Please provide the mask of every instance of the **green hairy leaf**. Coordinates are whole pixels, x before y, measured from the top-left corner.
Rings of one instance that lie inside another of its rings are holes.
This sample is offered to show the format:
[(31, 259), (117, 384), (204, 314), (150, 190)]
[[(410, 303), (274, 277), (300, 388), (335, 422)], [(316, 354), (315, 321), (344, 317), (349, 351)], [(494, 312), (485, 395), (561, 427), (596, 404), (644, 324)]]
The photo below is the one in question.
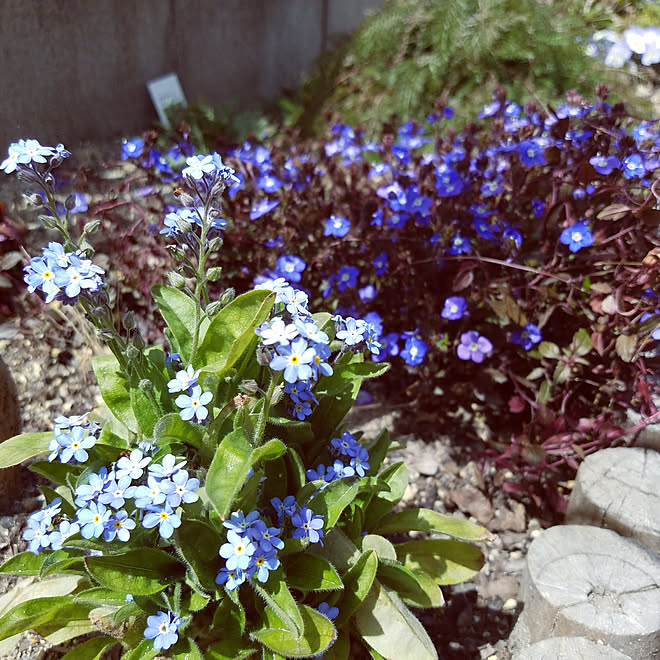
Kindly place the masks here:
[(200, 586), (211, 592), (216, 588), (215, 579), (221, 565), (221, 561), (218, 555), (218, 551), (222, 543), (219, 535), (212, 527), (199, 521), (183, 519), (181, 526), (174, 533), (175, 543), (187, 566)]
[(152, 295), (170, 331), (172, 351), (180, 353), (182, 360), (186, 366), (189, 363), (193, 340), (193, 335), (195, 327), (195, 301), (181, 291), (172, 287), (163, 285), (154, 285), (152, 289)]
[(438, 513), (429, 509), (417, 509), (404, 511), (392, 514), (382, 519), (375, 530), (378, 534), (382, 534), (415, 531), (444, 534), (456, 539), (474, 542), (489, 540), (493, 537), (488, 530), (469, 521)]
[(381, 583), (397, 592), (407, 603), (413, 606), (426, 608), (435, 607), (441, 607), (444, 603), (443, 595), (438, 585), (423, 570), (413, 571), (398, 563), (380, 559), (377, 576)]
[(437, 584), (442, 585), (456, 584), (473, 578), (481, 569), (484, 563), (484, 557), (481, 551), (476, 547), (460, 541), (431, 539), (429, 540), (411, 541), (396, 545), (397, 556), (400, 562), (412, 570), (423, 570), (433, 578)]
[(265, 614), (265, 626), (251, 634), (252, 638), (258, 641), (273, 651), (285, 657), (296, 658), (303, 658), (321, 653), (331, 645), (336, 637), (336, 632), (333, 624), (328, 618), (309, 606), (301, 605), (300, 609), (304, 630), (303, 634), (299, 637), (294, 636), (274, 611), (266, 609)]
[(284, 565), (287, 581), (291, 587), (304, 591), (328, 591), (342, 589), (343, 585), (340, 576), (330, 562), (319, 556), (308, 554), (289, 556)]
[(360, 545), (362, 552), (371, 551), (375, 552), (379, 560), (396, 560), (396, 551), (392, 543), (383, 537), (375, 534), (369, 534), (362, 537)]
[(0, 469), (15, 466), (30, 458), (48, 453), (48, 447), (50, 442), (54, 436), (52, 432), (46, 432), (42, 433), (27, 433), (12, 437), (0, 443)]
[(339, 479), (332, 482), (310, 500), (308, 506), (316, 513), (323, 516), (326, 530), (332, 528), (336, 523), (344, 509), (354, 500), (359, 488), (359, 482), (350, 483), (348, 479)]
[(242, 294), (221, 310), (212, 320), (199, 347), (194, 363), (201, 366), (202, 371), (224, 373), (234, 365), (255, 337), (254, 331), (259, 324), (266, 320), (274, 304), (275, 296), (272, 292), (263, 290), (256, 290)]
[(301, 610), (288, 588), (281, 567), (271, 572), (268, 581), (262, 584), (257, 582), (253, 583), (256, 592), (261, 595), (276, 615), (280, 627), (285, 629), (297, 641), (303, 633), (305, 624)]
[(206, 482), (206, 490), (209, 500), (216, 511), (222, 518), (226, 518), (231, 509), (232, 503), (245, 482), (251, 465), (250, 460), (252, 453), (252, 448), (242, 428), (238, 428), (226, 436), (219, 445), (208, 472)]
[(243, 648), (246, 642), (242, 642), (242, 648), (236, 648), (226, 641), (221, 641), (211, 646), (206, 650), (205, 655), (210, 660), (242, 660), (246, 658), (251, 657), (258, 653), (257, 648)]
[(133, 433), (138, 433), (138, 423), (132, 407), (128, 385), (122, 373), (117, 359), (113, 355), (97, 356), (92, 359), (92, 366), (99, 385), (101, 395), (110, 412)]
[(40, 574), (43, 565), (47, 558), (47, 554), (43, 554), (36, 555), (30, 551), (26, 551), (9, 558), (0, 568), (0, 574), (8, 575), (29, 576), (35, 576)]
[(367, 643), (388, 660), (397, 660), (401, 658), (415, 658), (415, 660), (436, 660), (438, 656), (433, 643), (424, 629), (395, 592), (375, 581), (367, 597), (354, 615), (355, 626)]
[(155, 442), (159, 445), (167, 445), (175, 443), (185, 443), (201, 450), (202, 446), (203, 430), (201, 426), (192, 422), (181, 419), (180, 415), (175, 413), (170, 413), (160, 418), (156, 424), (153, 432)]
[(287, 451), (285, 444), (280, 439), (271, 439), (262, 446), (254, 450), (251, 457), (251, 462), (253, 466), (260, 461), (269, 461), (277, 459)]
[(100, 660), (106, 650), (118, 643), (115, 638), (106, 636), (95, 637), (79, 644), (73, 649), (63, 656), (61, 660)]
[(153, 648), (153, 641), (151, 640), (144, 639), (134, 648), (123, 655), (121, 660), (151, 660), (161, 653)]
[(37, 598), (18, 604), (0, 618), (0, 640), (33, 628), (38, 631), (47, 627), (53, 632), (71, 622), (88, 620), (89, 607), (81, 604), (74, 603), (67, 595)]
[(343, 577), (344, 587), (344, 595), (338, 606), (339, 610), (339, 614), (336, 620), (337, 626), (342, 626), (352, 615), (358, 608), (367, 596), (373, 586), (378, 567), (378, 559), (376, 553), (372, 551), (368, 551), (363, 553)]
[(160, 550), (148, 548), (131, 550), (121, 554), (85, 558), (85, 565), (91, 576), (102, 585), (126, 594), (139, 595), (149, 595), (154, 594), (164, 589), (176, 579), (183, 575), (183, 566), (170, 555)]
[(148, 437), (152, 437), (155, 426), (160, 417), (158, 409), (155, 405), (144, 392), (137, 388), (131, 388), (129, 394), (131, 406), (141, 432)]

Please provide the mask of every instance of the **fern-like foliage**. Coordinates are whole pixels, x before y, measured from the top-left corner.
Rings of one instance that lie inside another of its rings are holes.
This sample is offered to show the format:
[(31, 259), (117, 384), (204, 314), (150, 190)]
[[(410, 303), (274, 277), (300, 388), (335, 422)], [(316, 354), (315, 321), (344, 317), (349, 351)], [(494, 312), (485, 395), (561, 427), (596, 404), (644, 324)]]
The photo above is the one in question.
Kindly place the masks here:
[(597, 83), (606, 82), (617, 89), (617, 79), (595, 60), (585, 55), (581, 45), (593, 32), (609, 25), (608, 13), (592, 7), (586, 15), (573, 0), (390, 0), (350, 38), (338, 44), (334, 51), (323, 58), (297, 98), (299, 111), (290, 115), (305, 132), (312, 133), (325, 113), (338, 113), (343, 121), (377, 127), (394, 117), (401, 119), (422, 118), (431, 110), (435, 100), (440, 98), (450, 103), (457, 112), (459, 122), (474, 118), (479, 108), (489, 101), (494, 87), (499, 83), (509, 89), (509, 97), (520, 102), (535, 96), (544, 102), (559, 103), (566, 91), (573, 88), (591, 97)]

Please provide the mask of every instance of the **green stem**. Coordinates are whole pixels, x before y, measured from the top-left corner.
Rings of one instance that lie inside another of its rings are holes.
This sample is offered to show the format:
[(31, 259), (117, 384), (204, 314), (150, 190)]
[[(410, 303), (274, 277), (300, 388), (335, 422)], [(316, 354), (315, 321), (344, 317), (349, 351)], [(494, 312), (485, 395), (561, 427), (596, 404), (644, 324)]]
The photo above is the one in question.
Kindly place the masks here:
[(282, 372), (277, 372), (272, 374), (268, 390), (265, 395), (263, 407), (259, 415), (255, 428), (252, 446), (258, 447), (262, 444), (267, 420), (269, 414), (270, 404), (276, 388), (279, 384), (281, 378)]
[(208, 294), (206, 288), (205, 265), (208, 257), (208, 253), (205, 248), (209, 226), (208, 219), (209, 210), (207, 202), (204, 208), (204, 214), (201, 220), (201, 233), (199, 243), (199, 256), (195, 274), (196, 282), (194, 297), (195, 297), (195, 313), (193, 339), (189, 363), (192, 364), (198, 347), (201, 322), (201, 307), (200, 298), (204, 298), (205, 304), (208, 304)]

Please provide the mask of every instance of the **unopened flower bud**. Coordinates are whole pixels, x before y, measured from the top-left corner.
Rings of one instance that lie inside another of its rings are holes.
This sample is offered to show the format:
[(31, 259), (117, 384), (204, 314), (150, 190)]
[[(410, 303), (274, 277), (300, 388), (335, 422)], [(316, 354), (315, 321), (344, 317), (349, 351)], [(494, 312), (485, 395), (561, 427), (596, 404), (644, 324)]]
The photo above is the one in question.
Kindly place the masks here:
[(41, 184), (42, 180), (39, 174), (32, 169), (32, 168), (22, 164), (19, 164), (16, 170), (16, 175), (19, 180), (25, 182)]
[(235, 296), (235, 290), (232, 286), (224, 291), (220, 298), (219, 302), (223, 307), (227, 305), (234, 300)]
[(43, 206), (43, 200), (39, 194), (33, 193), (29, 194), (27, 193), (23, 195), (23, 197), (28, 205), (29, 206), (34, 208), (35, 207)]
[(215, 237), (208, 243), (208, 247), (210, 251), (215, 251), (221, 248), (224, 242), (222, 238), (223, 237), (218, 236), (216, 237)]
[(171, 286), (177, 289), (183, 289), (185, 286), (185, 278), (177, 272), (173, 271), (169, 271), (166, 276), (168, 281)]
[(188, 264), (183, 264), (182, 267), (182, 271), (184, 276), (189, 278), (193, 278), (197, 275), (193, 267)]
[(132, 340), (132, 344), (138, 349), (141, 350), (145, 348), (146, 344), (146, 343), (143, 337), (139, 331), (138, 330)]
[(273, 358), (270, 350), (262, 346), (257, 348), (256, 355), (257, 361), (259, 365), (265, 367), (269, 366)]
[(95, 232), (99, 227), (101, 222), (99, 218), (96, 218), (84, 224), (83, 231), (84, 234), (91, 234)]
[(195, 205), (194, 198), (188, 193), (181, 191), (177, 197), (182, 206), (187, 207), (192, 207)]
[(221, 305), (220, 301), (215, 301), (206, 306), (205, 312), (209, 318), (213, 318), (220, 310), (222, 306)]
[(131, 344), (127, 346), (126, 352), (126, 356), (129, 362), (133, 362), (139, 359), (141, 355), (141, 351), (137, 348)]
[(64, 205), (66, 209), (70, 211), (74, 208), (75, 208), (77, 200), (75, 194), (70, 194), (65, 200)]
[(214, 183), (211, 188), (210, 193), (211, 198), (216, 198), (220, 196), (224, 191), (226, 187), (226, 183), (223, 179), (218, 178)]
[(208, 270), (207, 275), (207, 279), (210, 281), (214, 282), (219, 280), (221, 275), (222, 269), (221, 267), (213, 267)]
[(182, 249), (181, 246), (177, 246), (169, 245), (168, 247), (170, 250), (173, 258), (178, 261), (183, 261), (185, 258), (185, 250)]
[(281, 386), (276, 387), (273, 393), (272, 399), (271, 400), (270, 405), (273, 406), (277, 405), (282, 399), (284, 395), (284, 385), (279, 385)]
[(106, 312), (106, 308), (102, 306), (96, 306), (91, 310), (91, 314), (95, 317), (98, 318), (102, 318), (105, 316)]
[(183, 234), (187, 234), (192, 231), (192, 227), (191, 223), (177, 215), (175, 221), (176, 228)]
[(146, 393), (150, 393), (153, 392), (154, 387), (152, 381), (148, 379), (141, 379), (138, 384), (138, 388), (142, 391)]
[(239, 385), (238, 388), (240, 392), (250, 395), (254, 395), (261, 390), (260, 389), (256, 380), (252, 379), (243, 380)]
[(179, 261), (184, 261), (187, 257), (187, 253), (191, 252), (188, 244), (184, 243), (180, 243), (172, 249), (172, 254), (175, 259)]
[(98, 331), (99, 338), (103, 341), (110, 341), (115, 338), (116, 334), (112, 329), (107, 328), (103, 328)]
[(42, 223), (45, 228), (50, 229), (57, 229), (57, 223), (56, 219), (52, 216), (44, 214), (40, 214), (37, 219)]
[(133, 311), (129, 310), (122, 318), (122, 325), (124, 329), (129, 330), (133, 329), (135, 326), (135, 316)]

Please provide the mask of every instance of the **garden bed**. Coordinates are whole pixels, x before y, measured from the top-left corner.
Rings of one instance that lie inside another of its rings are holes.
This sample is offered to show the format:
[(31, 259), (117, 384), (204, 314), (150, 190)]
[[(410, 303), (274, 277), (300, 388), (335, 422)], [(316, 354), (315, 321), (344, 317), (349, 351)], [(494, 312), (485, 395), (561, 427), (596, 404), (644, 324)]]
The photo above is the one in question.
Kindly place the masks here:
[[(443, 588), (446, 604), (444, 608), (417, 612), (442, 657), (452, 659), (509, 658), (506, 642), (520, 605), (516, 599), (527, 547), (543, 526), (557, 521), (551, 518), (540, 522), (530, 502), (503, 493), (493, 482), (493, 473), (482, 474), (473, 459), (477, 445), (425, 425), (420, 434), (410, 433), (397, 437), (405, 446), (390, 458), (405, 461), (410, 471), (411, 483), (402, 502), (407, 506), (420, 506), (468, 517), (491, 530), (496, 538), (485, 547), (486, 564), (476, 579), (465, 584)], [(53, 418), (60, 414), (70, 415), (95, 406), (100, 402), (89, 360), (91, 356), (78, 333), (57, 315), (53, 320), (26, 319), (23, 323), (14, 322), (2, 326), (0, 353), (12, 372), (19, 392), (23, 429), (43, 431), (51, 427)], [(38, 478), (26, 469), (22, 492), (12, 502), (3, 502), (0, 517), (0, 561), (28, 548), (21, 535), (29, 514), (38, 507)], [(363, 429), (367, 436), (374, 437), (383, 426), (393, 426), (404, 416), (412, 412), (409, 408), (389, 406), (381, 401), (352, 412), (351, 430)], [(54, 659), (61, 655), (61, 649), (51, 649), (43, 656), (46, 646), (34, 635), (27, 632), (9, 660)], [(2, 576), (0, 580), (0, 592), (6, 592), (17, 580)]]

